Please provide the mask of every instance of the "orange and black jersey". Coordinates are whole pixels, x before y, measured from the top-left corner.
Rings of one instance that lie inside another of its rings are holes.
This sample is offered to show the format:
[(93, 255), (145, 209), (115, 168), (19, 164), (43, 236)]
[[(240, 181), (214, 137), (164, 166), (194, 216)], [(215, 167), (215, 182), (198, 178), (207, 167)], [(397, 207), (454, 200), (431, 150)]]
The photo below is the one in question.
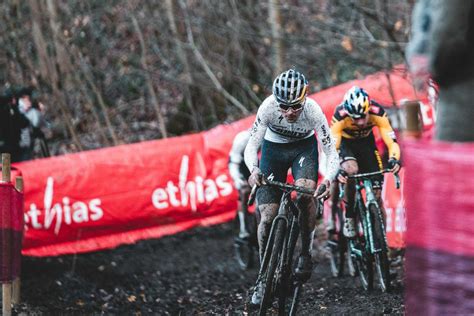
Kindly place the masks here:
[(336, 148), (339, 149), (342, 138), (351, 139), (359, 139), (368, 137), (373, 135), (372, 129), (374, 126), (378, 127), (382, 138), (388, 149), (390, 158), (400, 159), (400, 148), (396, 141), (395, 134), (391, 126), (386, 113), (382, 106), (372, 100), (371, 102), (368, 114), (369, 116), (367, 126), (363, 128), (360, 128), (354, 124), (351, 118), (349, 117), (342, 104), (336, 107), (331, 124), (331, 131), (336, 140)]

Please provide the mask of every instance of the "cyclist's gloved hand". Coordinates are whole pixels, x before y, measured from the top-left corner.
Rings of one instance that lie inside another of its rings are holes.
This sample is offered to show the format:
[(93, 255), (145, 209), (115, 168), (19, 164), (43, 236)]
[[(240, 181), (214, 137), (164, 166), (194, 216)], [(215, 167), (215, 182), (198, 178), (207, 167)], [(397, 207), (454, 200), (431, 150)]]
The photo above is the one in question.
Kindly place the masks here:
[(401, 165), (400, 161), (394, 158), (390, 158), (388, 162), (388, 167), (392, 173), (398, 173), (400, 171)]
[(315, 197), (319, 200), (320, 199), (326, 199), (329, 197), (330, 193), (330, 184), (329, 180), (325, 179), (324, 179), (317, 188), (315, 193), (314, 196)]
[(254, 167), (250, 176), (248, 180), (249, 185), (253, 188), (255, 185), (260, 186), (263, 182), (263, 175), (258, 167)]
[(347, 179), (348, 175), (346, 171), (342, 169), (339, 169), (337, 176), (337, 180), (341, 183), (347, 183)]

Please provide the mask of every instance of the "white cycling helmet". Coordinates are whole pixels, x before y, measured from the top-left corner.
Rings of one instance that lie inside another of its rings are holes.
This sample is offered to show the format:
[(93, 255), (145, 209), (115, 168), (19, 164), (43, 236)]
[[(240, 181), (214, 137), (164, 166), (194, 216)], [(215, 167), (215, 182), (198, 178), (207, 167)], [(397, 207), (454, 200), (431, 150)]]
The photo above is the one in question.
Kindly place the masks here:
[(278, 103), (290, 107), (299, 104), (303, 101), (306, 96), (308, 88), (308, 82), (305, 78), (303, 74), (293, 69), (291, 69), (284, 72), (277, 76), (273, 83), (273, 87), (272, 91), (275, 98)]

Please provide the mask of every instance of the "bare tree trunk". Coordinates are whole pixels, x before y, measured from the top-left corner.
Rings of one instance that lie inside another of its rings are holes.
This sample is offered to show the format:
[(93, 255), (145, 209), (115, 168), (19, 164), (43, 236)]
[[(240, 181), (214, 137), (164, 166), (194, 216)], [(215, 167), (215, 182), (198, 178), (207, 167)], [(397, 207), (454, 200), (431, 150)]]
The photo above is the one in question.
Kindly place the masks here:
[(95, 124), (96, 124), (98, 133), (100, 134), (103, 141), (106, 146), (110, 146), (110, 143), (104, 131), (104, 128), (101, 122), (99, 114), (95, 106), (94, 107), (94, 102), (90, 96), (89, 95), (80, 79), (80, 77), (78, 73), (74, 73), (73, 78), (75, 84), (79, 89), (80, 90), (82, 95), (86, 100), (85, 109), (90, 110), (94, 118)]
[(280, 12), (280, 5), (279, 0), (268, 0), (269, 14), (269, 20), (271, 28), (272, 39), (272, 43), (274, 66), (274, 76), (275, 76), (282, 72), (286, 68), (284, 62), (284, 48), (282, 32), (282, 24)]
[(57, 12), (56, 5), (55, 1), (47, 0), (47, 7), (49, 15), (49, 20), (50, 26), (53, 32), (53, 36), (52, 36), (55, 48), (58, 64), (60, 71), (64, 74), (70, 73), (72, 70), (72, 66), (64, 47), (60, 41), (60, 26), (57, 20)]
[(38, 52), (39, 60), (39, 68), (42, 78), (48, 78), (53, 82), (57, 81), (57, 75), (53, 64), (48, 54), (46, 45), (46, 41), (41, 30), (41, 10), (40, 6), (38, 2), (34, 0), (29, 0), (30, 5), (32, 13), (32, 32), (33, 38), (36, 48)]
[[(170, 24), (170, 28), (173, 35), (175, 44), (177, 51), (178, 58), (183, 66), (186, 77), (188, 82), (193, 82), (193, 77), (190, 68), (187, 55), (182, 46), (182, 42), (180, 39), (180, 35), (177, 28), (176, 22), (174, 18), (173, 0), (166, 0), (166, 6), (167, 14)], [(185, 101), (191, 113), (193, 128), (198, 131), (203, 125), (202, 121), (198, 115), (195, 109), (193, 104), (193, 100), (189, 85), (184, 85), (184, 93)]]
[[(378, 13), (379, 21), (387, 21), (388, 15), (388, 7), (386, 2), (381, 3), (381, 5), (379, 1), (376, 3), (379, 3), (383, 8), (383, 9), (378, 7)], [(392, 101), (392, 106), (396, 107), (397, 106), (395, 98), (394, 91), (391, 80), (389, 71), (385, 71), (385, 75), (387, 79), (389, 91)], [(391, 52), (391, 48), (387, 45), (387, 46), (384, 52), (385, 52), (387, 67), (390, 71), (393, 69), (392, 56)], [(390, 30), (386, 29), (385, 36), (387, 43), (390, 39), (390, 34), (389, 36)]]
[(79, 60), (78, 61), (81, 69), (87, 82), (91, 87), (93, 91), (97, 98), (100, 107), (104, 116), (105, 122), (113, 142), (114, 146), (118, 145), (119, 142), (110, 120), (107, 107), (103, 99), (102, 95), (100, 91), (96, 85), (91, 74), (82, 57), (79, 51), (78, 56)]
[(218, 91), (233, 105), (239, 109), (243, 114), (248, 115), (249, 111), (245, 108), (246, 107), (242, 104), (226, 90), (224, 88), (210, 68), (207, 62), (198, 49), (195, 44), (189, 20), (187, 13), (186, 6), (182, 0), (179, 1), (179, 2), (184, 14), (185, 18), (187, 33), (188, 42), (196, 58), (203, 68), (211, 80)]
[(134, 27), (138, 35), (141, 48), (142, 52), (141, 61), (142, 66), (144, 69), (147, 82), (147, 85), (157, 117), (161, 134), (162, 134), (162, 138), (167, 138), (167, 131), (163, 116), (161, 112), (161, 108), (157, 97), (156, 92), (153, 86), (152, 79), (148, 68), (147, 59), (147, 52), (145, 43), (142, 32), (134, 15), (132, 15), (132, 19)]
[[(79, 76), (72, 63), (75, 61), (81, 69), (87, 81), (96, 95), (105, 119), (107, 128), (111, 136), (113, 143), (115, 146), (119, 144), (116, 134), (113, 129), (105, 103), (99, 90), (95, 84), (83, 60), (79, 51), (75, 54), (73, 46), (68, 50), (62, 34), (58, 31), (59, 27), (55, 21), (51, 26), (51, 27), (55, 33), (54, 38), (55, 46), (59, 48), (62, 57), (60, 58), (59, 63), (63, 73), (71, 75), (71, 85), (76, 87), (79, 85), (82, 92), (85, 98), (89, 99), (89, 106), (85, 106), (91, 110), (96, 120), (96, 124), (107, 147), (111, 145), (107, 137), (103, 131), (103, 128), (100, 122), (98, 113), (94, 105), (94, 103), (88, 96), (86, 89), (85, 89)], [(51, 4), (52, 15), (56, 16), (56, 10), (54, 4)], [(70, 76), (65, 76), (66, 80)]]
[(59, 77), (55, 66), (48, 54), (46, 46), (46, 42), (41, 31), (41, 9), (39, 3), (34, 0), (29, 0), (29, 4), (32, 12), (33, 28), (33, 39), (40, 58), (40, 71), (43, 78), (48, 78), (51, 80), (51, 84), (56, 102), (59, 106), (65, 123), (72, 138), (77, 148), (82, 151), (83, 149), (75, 130), (71, 123), (72, 121), (69, 111), (64, 103), (58, 87), (59, 85)]

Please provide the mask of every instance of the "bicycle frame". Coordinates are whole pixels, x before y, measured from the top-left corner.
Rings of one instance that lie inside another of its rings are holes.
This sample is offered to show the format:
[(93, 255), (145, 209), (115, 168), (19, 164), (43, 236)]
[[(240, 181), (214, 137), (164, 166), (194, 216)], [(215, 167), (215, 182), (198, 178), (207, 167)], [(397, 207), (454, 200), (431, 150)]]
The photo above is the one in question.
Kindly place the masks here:
[[(385, 169), (380, 171), (361, 174), (354, 175), (348, 177), (356, 180), (356, 188), (355, 209), (361, 210), (359, 215), (363, 225), (363, 230), (366, 241), (366, 249), (372, 254), (385, 250), (388, 245), (385, 233), (384, 235), (383, 245), (375, 246), (372, 226), (372, 216), (378, 216), (384, 232), (385, 230), (385, 226), (382, 213), (373, 189), (373, 186), (371, 177), (389, 172), (391, 170)], [(370, 209), (370, 205), (374, 205), (378, 211), (378, 214), (371, 214)], [(400, 180), (398, 175), (394, 174), (397, 190), (400, 186)], [(365, 190), (366, 197), (365, 202), (362, 196), (362, 191)], [(358, 249), (354, 249), (357, 255), (362, 255)], [(360, 204), (360, 208), (356, 206)]]
[[(387, 248), (387, 242), (385, 234), (384, 239), (382, 245), (375, 245), (373, 232), (372, 225), (372, 216), (380, 216), (380, 221), (384, 231), (385, 231), (385, 227), (383, 222), (382, 217), (381, 211), (374, 193), (373, 188), (372, 181), (368, 179), (364, 179), (362, 184), (356, 184), (356, 203), (360, 203), (364, 207), (360, 209), (361, 213), (360, 215), (363, 226), (364, 235), (366, 239), (366, 249), (372, 254), (383, 251)], [(378, 210), (378, 214), (371, 214), (370, 209), (370, 205), (375, 205), (377, 210)], [(365, 190), (366, 194), (366, 200), (364, 204), (363, 202), (364, 200), (362, 196), (362, 191)]]

